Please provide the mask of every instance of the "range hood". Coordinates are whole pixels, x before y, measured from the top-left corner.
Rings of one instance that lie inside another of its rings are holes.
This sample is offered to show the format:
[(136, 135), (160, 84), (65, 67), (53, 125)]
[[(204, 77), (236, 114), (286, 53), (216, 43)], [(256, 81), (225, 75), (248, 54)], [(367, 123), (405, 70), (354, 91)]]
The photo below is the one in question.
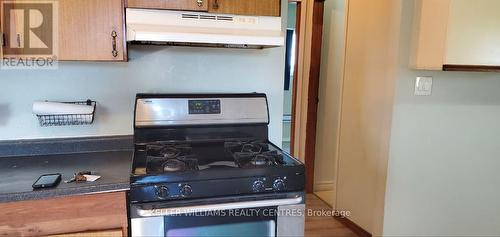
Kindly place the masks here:
[(242, 48), (259, 48), (278, 47), (284, 45), (284, 38), (282, 30), (282, 22), (281, 17), (231, 15), (206, 13), (164, 10), (155, 10), (127, 8), (126, 13), (127, 41), (132, 43), (147, 44), (198, 46)]

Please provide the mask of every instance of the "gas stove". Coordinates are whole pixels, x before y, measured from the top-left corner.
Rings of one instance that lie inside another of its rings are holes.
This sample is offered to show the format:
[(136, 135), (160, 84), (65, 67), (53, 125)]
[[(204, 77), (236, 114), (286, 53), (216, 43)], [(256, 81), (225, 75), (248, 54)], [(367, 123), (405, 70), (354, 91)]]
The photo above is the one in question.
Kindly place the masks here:
[[(136, 101), (134, 139), (135, 147), (129, 196), (131, 206), (132, 232), (142, 230), (145, 218), (159, 215), (166, 219), (165, 210), (174, 208), (185, 207), (191, 204), (202, 205), (225, 205), (258, 200), (266, 202), (267, 209), (273, 205), (268, 200), (279, 200), (280, 204), (302, 205), (304, 200), (304, 165), (268, 140), (269, 114), (266, 94), (250, 93), (252, 94), (138, 94)], [(138, 235), (162, 234), (168, 236), (165, 224), (159, 232), (134, 232)], [(276, 234), (279, 226), (274, 226)]]

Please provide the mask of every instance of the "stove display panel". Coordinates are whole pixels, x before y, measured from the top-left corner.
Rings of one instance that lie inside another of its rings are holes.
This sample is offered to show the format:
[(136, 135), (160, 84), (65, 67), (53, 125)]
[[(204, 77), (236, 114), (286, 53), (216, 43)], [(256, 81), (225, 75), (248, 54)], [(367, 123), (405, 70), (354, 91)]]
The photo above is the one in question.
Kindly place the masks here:
[(189, 100), (188, 102), (189, 110), (189, 114), (220, 114), (221, 112), (221, 101), (219, 100)]

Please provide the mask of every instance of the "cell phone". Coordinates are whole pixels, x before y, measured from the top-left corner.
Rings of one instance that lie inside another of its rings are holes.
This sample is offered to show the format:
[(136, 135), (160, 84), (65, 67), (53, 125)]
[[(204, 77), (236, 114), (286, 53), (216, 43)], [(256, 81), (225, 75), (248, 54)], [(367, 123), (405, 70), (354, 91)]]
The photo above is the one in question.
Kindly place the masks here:
[(35, 189), (46, 188), (55, 187), (60, 183), (61, 179), (61, 174), (47, 174), (39, 177), (37, 180), (32, 186)]

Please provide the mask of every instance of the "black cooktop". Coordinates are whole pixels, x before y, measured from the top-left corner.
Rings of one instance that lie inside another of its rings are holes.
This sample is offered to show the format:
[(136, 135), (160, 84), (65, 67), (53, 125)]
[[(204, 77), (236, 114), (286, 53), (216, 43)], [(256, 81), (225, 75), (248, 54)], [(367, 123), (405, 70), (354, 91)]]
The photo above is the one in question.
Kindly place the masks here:
[(134, 161), (134, 167), (133, 174), (138, 175), (177, 175), (188, 172), (196, 172), (208, 170), (241, 169), (293, 166), (298, 164), (296, 160), (284, 153), (277, 147), (271, 143), (266, 141), (246, 140), (234, 140), (232, 141), (189, 142), (169, 142), (165, 141), (153, 142), (136, 146)]

